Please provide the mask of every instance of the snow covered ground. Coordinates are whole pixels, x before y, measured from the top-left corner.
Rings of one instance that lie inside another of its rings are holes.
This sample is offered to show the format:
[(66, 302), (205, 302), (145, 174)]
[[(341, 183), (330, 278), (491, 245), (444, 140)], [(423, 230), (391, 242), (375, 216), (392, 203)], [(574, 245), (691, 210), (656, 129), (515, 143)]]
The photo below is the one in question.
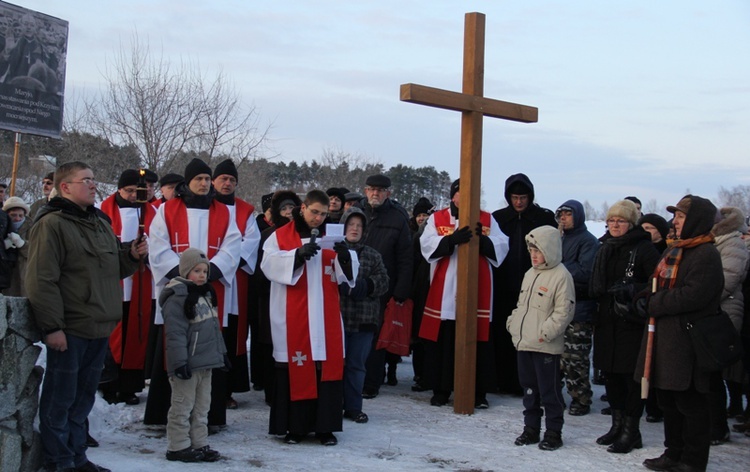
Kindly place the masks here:
[[(415, 393), (411, 391), (412, 368), (411, 359), (405, 358), (398, 370), (399, 383), (396, 387), (383, 386), (377, 398), (364, 401), (364, 411), (371, 417), (368, 424), (357, 424), (345, 419), (343, 432), (337, 434), (339, 445), (332, 447), (321, 446), (312, 436), (299, 445), (286, 445), (278, 437), (267, 435), (269, 408), (265, 405), (262, 391), (234, 395), (241, 408), (227, 412), (227, 429), (210, 437), (211, 446), (222, 453), (224, 459), (214, 464), (187, 464), (165, 461), (166, 441), (164, 429), (144, 426), (142, 422), (146, 393), (140, 393), (141, 404), (137, 406), (109, 405), (99, 397), (90, 418), (92, 433), (102, 445), (89, 450), (90, 459), (117, 472), (146, 471), (244, 471), (258, 469), (273, 471), (381, 471), (390, 470), (523, 471), (551, 470), (579, 472), (625, 470), (647, 470), (640, 464), (647, 458), (659, 456), (663, 451), (663, 425), (642, 422), (644, 448), (625, 455), (607, 453), (604, 446), (597, 445), (594, 439), (608, 430), (611, 418), (598, 413), (606, 405), (599, 400), (604, 387), (594, 385), (595, 401), (591, 414), (583, 417), (566, 417), (563, 432), (564, 448), (551, 452), (541, 451), (535, 446), (517, 447), (512, 443), (523, 427), (521, 399), (502, 395), (488, 395), (490, 408), (469, 416), (453, 414), (452, 406), (436, 407), (429, 405), (430, 392)], [(730, 443), (712, 448), (709, 471), (750, 471), (750, 438), (733, 432)]]

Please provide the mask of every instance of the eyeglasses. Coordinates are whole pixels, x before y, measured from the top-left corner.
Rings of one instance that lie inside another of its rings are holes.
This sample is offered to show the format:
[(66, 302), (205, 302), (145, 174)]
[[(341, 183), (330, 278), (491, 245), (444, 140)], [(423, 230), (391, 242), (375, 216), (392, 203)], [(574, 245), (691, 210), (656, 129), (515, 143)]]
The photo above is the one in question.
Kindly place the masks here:
[(388, 191), (388, 189), (387, 188), (377, 187), (372, 187), (368, 186), (364, 188), (366, 190), (377, 193), (384, 193)]
[(98, 182), (95, 179), (86, 177), (88, 178), (84, 178), (80, 180), (82, 181), (71, 181), (67, 183), (74, 184), (84, 184), (88, 186), (97, 185)]
[(624, 225), (628, 223), (629, 222), (623, 219), (609, 219), (605, 222), (609, 225)]
[(308, 208), (308, 211), (313, 215), (316, 217), (320, 217), (325, 218), (328, 216), (328, 212), (324, 212), (320, 211), (310, 208)]

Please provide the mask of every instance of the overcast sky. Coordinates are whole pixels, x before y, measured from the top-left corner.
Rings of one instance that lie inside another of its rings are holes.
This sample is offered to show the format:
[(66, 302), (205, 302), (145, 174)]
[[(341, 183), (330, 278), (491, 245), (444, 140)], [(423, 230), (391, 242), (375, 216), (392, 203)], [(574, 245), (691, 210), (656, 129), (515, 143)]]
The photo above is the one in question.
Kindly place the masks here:
[(376, 159), (387, 165), (433, 166), (458, 178), (460, 113), (399, 102), (399, 85), (411, 82), (460, 92), (464, 14), (475, 10), (486, 14), (485, 96), (539, 107), (539, 123), (527, 124), (484, 118), (483, 201), (490, 211), (505, 205), (502, 194), (505, 177), (523, 171), (534, 181), (538, 203), (554, 209), (566, 199), (589, 200), (596, 208), (631, 194), (663, 205), (675, 203), (687, 190), (715, 200), (720, 186), (750, 185), (750, 3), (746, 0), (718, 0), (506, 1), (391, 0), (327, 1), (173, 1), (27, 0), (16, 4), (70, 21), (66, 90), (67, 97), (98, 87), (106, 61), (136, 33), (169, 58), (192, 60), (209, 73), (223, 71), (266, 122), (273, 122), (271, 147), (285, 160), (308, 161), (319, 157), (324, 149), (335, 149)]

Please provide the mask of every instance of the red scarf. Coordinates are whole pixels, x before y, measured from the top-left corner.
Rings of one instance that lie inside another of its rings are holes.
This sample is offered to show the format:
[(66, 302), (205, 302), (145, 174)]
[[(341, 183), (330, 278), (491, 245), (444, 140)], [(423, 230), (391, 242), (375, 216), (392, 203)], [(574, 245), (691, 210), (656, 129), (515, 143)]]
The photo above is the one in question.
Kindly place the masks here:
[[(441, 319), (443, 294), (450, 256), (438, 259), (428, 293), (423, 317), (420, 328), (419, 337), (437, 342)], [(479, 254), (478, 270), (477, 327), (477, 341), (488, 341), (489, 337), (491, 298), (492, 291), (490, 270), (486, 258)], [(455, 230), (455, 226), (451, 221), (450, 210), (447, 208), (433, 214), (437, 235), (446, 236), (452, 234)], [(480, 215), (484, 235), (489, 235), (490, 229), (490, 214), (482, 211)], [(457, 317), (463, 314), (456, 313)]]
[[(128, 313), (128, 323), (125, 329), (125, 344), (123, 345), (122, 321), (118, 322), (109, 339), (110, 350), (116, 363), (124, 369), (144, 369), (152, 305), (152, 275), (150, 269), (144, 264), (140, 264), (139, 269), (132, 277), (132, 287)], [(117, 238), (121, 240), (122, 224), (119, 208), (116, 202), (115, 193), (102, 202), (101, 210), (110, 217), (112, 229)], [(151, 223), (156, 213), (153, 207), (147, 203), (138, 210), (144, 212), (144, 233), (147, 234)]]
[[(174, 198), (164, 203), (165, 207), (164, 216), (172, 248), (176, 253), (180, 254), (190, 247), (189, 234), (189, 223), (187, 213), (187, 207), (182, 198)], [(209, 208), (208, 237), (208, 246), (206, 254), (209, 260), (215, 256), (220, 248), (229, 226), (229, 212), (224, 204), (213, 200)], [(219, 325), (223, 326), (225, 288), (220, 280), (211, 282), (216, 292), (218, 304)]]
[[(245, 295), (249, 287), (250, 275), (239, 267), (236, 272), (236, 279), (238, 299), (238, 318), (236, 346), (236, 355), (245, 355), (247, 352), (247, 340), (249, 332), (248, 313), (248, 297)], [(238, 228), (242, 234), (243, 238), (246, 226), (254, 211), (254, 206), (240, 199), (235, 198), (235, 211), (236, 221)]]
[[(291, 400), (295, 401), (317, 398), (316, 366), (313, 361), (309, 327), (307, 266), (295, 285), (286, 287), (286, 312), (287, 346)], [(322, 274), (326, 352), (326, 360), (322, 362), (321, 381), (334, 381), (343, 379), (343, 364), (344, 358), (342, 325), (339, 301), (338, 285), (330, 274), (325, 273), (326, 268), (332, 268), (336, 254), (334, 250), (322, 249)], [(275, 232), (280, 250), (288, 251), (293, 250), (302, 246), (301, 239), (292, 221), (280, 228)]]

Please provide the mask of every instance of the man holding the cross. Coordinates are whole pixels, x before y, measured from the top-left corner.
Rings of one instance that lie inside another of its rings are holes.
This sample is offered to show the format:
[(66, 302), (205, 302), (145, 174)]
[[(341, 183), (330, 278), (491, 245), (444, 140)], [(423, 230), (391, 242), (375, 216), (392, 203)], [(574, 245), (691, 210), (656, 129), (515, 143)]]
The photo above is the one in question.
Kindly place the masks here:
[(459, 228), (458, 211), (460, 196), (460, 183), (458, 179), (451, 184), (450, 194), (451, 200), (450, 207), (436, 212), (430, 216), (420, 240), (422, 254), (430, 264), (430, 285), (419, 335), (425, 340), (426, 374), (434, 394), (431, 400), (432, 405), (441, 406), (447, 403), (453, 389), (456, 328), (456, 308), (458, 245), (468, 243), (474, 232), (479, 239), (477, 338), (475, 408), (483, 409), (489, 407), (486, 399), (487, 379), (491, 377), (492, 354), (489, 340), (492, 300), (492, 267), (498, 267), (508, 253), (508, 239), (487, 212), (480, 211), (480, 220), (474, 229), (467, 227)]

